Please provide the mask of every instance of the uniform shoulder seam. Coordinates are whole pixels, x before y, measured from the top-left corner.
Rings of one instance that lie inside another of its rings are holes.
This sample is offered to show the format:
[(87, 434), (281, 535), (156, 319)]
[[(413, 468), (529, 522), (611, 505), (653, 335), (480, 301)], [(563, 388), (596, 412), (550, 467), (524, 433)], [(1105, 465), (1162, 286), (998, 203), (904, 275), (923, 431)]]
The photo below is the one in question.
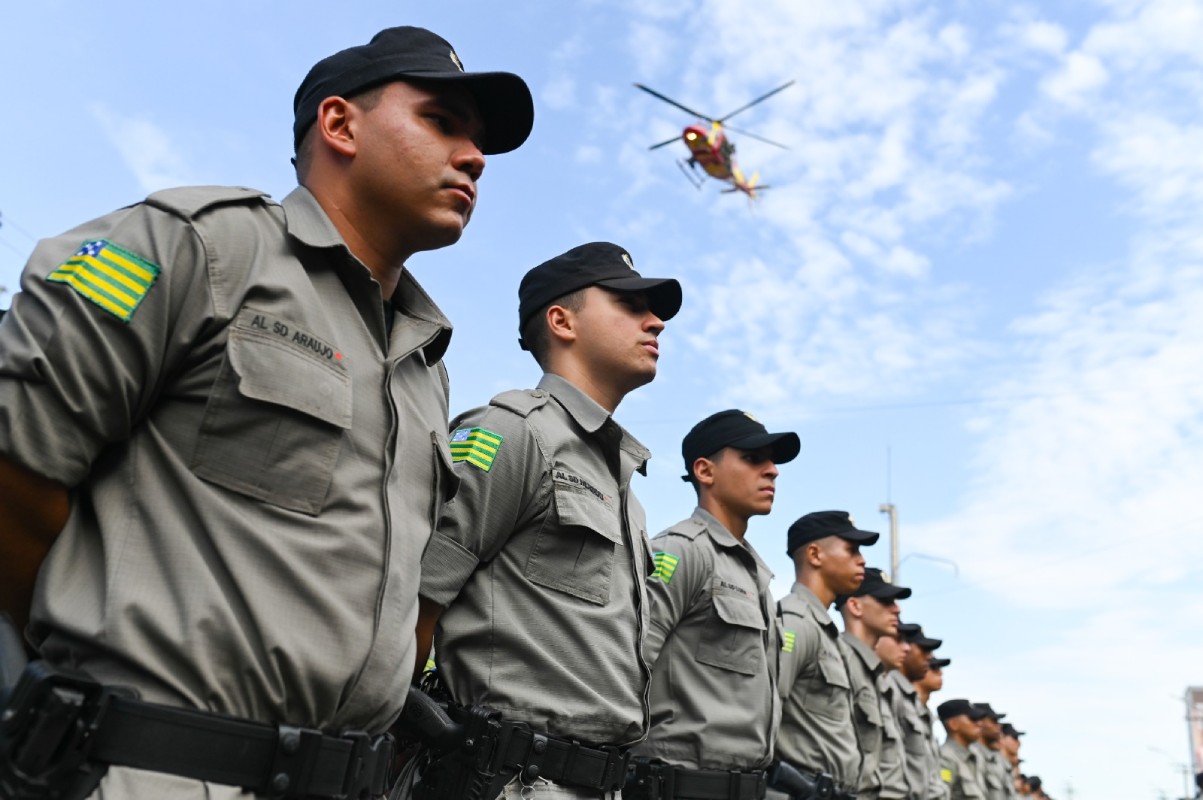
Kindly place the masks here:
[(215, 207), (224, 205), (257, 203), (268, 204), (272, 203), (268, 194), (259, 190), (243, 187), (219, 186), (194, 186), (168, 189), (153, 193), (146, 198), (146, 204), (166, 211), (187, 220), (194, 219), (206, 211)]
[(530, 415), (533, 411), (547, 403), (550, 397), (547, 392), (540, 390), (510, 390), (497, 395), (490, 400), (490, 405), (510, 411), (524, 418)]

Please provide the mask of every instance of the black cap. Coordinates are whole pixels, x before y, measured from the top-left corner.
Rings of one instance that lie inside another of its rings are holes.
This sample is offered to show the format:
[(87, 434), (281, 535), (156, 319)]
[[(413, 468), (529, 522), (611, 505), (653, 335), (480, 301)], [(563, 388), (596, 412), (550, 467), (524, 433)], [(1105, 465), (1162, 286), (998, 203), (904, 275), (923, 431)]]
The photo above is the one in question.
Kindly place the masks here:
[(904, 623), (900, 621), (897, 628), (898, 638), (902, 641), (909, 642), (911, 637), (921, 632), (921, 628), (918, 624), (912, 623)]
[(953, 699), (941, 703), (937, 708), (937, 712), (938, 718), (942, 721), (947, 720), (960, 715), (966, 715), (976, 721), (981, 719), (987, 715), (985, 711), (976, 707), (966, 699)]
[(681, 479), (688, 481), (692, 476), (692, 466), (697, 459), (713, 455), (725, 447), (734, 447), (743, 450), (757, 450), (764, 447), (772, 446), (772, 459), (775, 464), (784, 464), (794, 459), (800, 451), (800, 439), (794, 432), (769, 433), (764, 425), (749, 413), (735, 409), (731, 409), (712, 414), (694, 426), (683, 439), (682, 450), (686, 473)]
[(929, 668), (934, 669), (941, 669), (950, 665), (952, 659), (948, 658), (937, 658), (933, 657), (929, 659)]
[(1026, 734), (1025, 732), (1017, 730), (1010, 722), (1004, 722), (1001, 726), (1001, 730), (1003, 734), (1014, 738), (1018, 738)]
[[(631, 257), (623, 248), (609, 242), (594, 242), (575, 247), (529, 270), (522, 279), (519, 289), (519, 335), (530, 318), (553, 300), (581, 289), (595, 285), (619, 292), (641, 292), (647, 295), (650, 310), (662, 320), (667, 321), (679, 311), (682, 301), (681, 286), (674, 278), (644, 278), (634, 269)], [(524, 350), (528, 347), (519, 339)]]
[(857, 591), (850, 595), (837, 595), (835, 602), (836, 607), (841, 607), (849, 597), (856, 597), (871, 596), (888, 604), (896, 600), (910, 597), (913, 591), (909, 588), (893, 585), (883, 571), (878, 568), (866, 567), (863, 581)]
[(912, 628), (909, 624), (907, 627), (907, 633), (903, 633), (900, 625), (900, 634), (907, 642), (930, 652), (939, 648), (942, 644), (942, 640), (930, 638), (925, 635), (920, 625), (914, 625)]
[(331, 96), (349, 97), (387, 82), (409, 78), (430, 81), (448, 81), (463, 86), (474, 96), (484, 125), (483, 153), (487, 155), (508, 152), (517, 148), (527, 139), (533, 125), (534, 110), (530, 90), (519, 76), (505, 72), (467, 73), (448, 41), (423, 28), (404, 26), (385, 29), (376, 34), (368, 44), (345, 49), (320, 61), (310, 69), (294, 96), (294, 149), (315, 120), (319, 103)]
[(879, 533), (864, 531), (857, 529), (850, 515), (844, 511), (821, 511), (808, 513), (797, 520), (789, 527), (787, 535), (787, 555), (792, 555), (800, 547), (810, 542), (831, 536), (837, 536), (851, 542), (868, 546), (873, 544), (879, 539)]
[(996, 722), (1002, 719), (1007, 714), (995, 712), (992, 708), (989, 703), (981, 702), (976, 702), (972, 704), (983, 712), (983, 716), (991, 718)]
[(1027, 784), (1030, 790), (1040, 790), (1042, 787), (1042, 781), (1040, 777), (1034, 775), (1027, 777)]

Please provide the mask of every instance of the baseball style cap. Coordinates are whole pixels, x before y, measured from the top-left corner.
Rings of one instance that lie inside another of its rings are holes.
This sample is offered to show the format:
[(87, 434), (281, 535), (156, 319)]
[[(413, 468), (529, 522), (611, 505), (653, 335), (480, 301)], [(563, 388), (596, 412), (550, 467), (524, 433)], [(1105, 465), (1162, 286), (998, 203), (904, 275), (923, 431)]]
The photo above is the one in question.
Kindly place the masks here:
[(929, 659), (929, 668), (934, 669), (941, 669), (950, 665), (952, 659), (948, 658), (937, 658), (933, 657)]
[(1026, 734), (1026, 732), (1018, 730), (1009, 722), (1005, 722), (1001, 724), (1001, 728), (1003, 735), (1009, 736), (1014, 738), (1018, 738)]
[(986, 716), (986, 711), (976, 707), (966, 699), (953, 699), (941, 703), (937, 708), (938, 718), (942, 721), (961, 715), (965, 715), (976, 721)]
[(900, 634), (907, 642), (930, 652), (939, 648), (942, 644), (942, 640), (930, 638), (925, 635), (920, 625), (907, 625), (907, 632), (903, 633), (901, 624), (900, 627)]
[(900, 640), (909, 642), (911, 637), (917, 634), (921, 629), (920, 625), (913, 623), (904, 623), (900, 621), (897, 629), (897, 633)]
[(972, 705), (983, 712), (983, 717), (989, 717), (996, 721), (1000, 721), (1007, 714), (994, 711), (989, 703), (983, 702), (976, 702)]
[(385, 29), (376, 34), (368, 44), (347, 48), (321, 60), (310, 69), (294, 95), (294, 149), (315, 120), (319, 103), (331, 96), (349, 97), (388, 82), (408, 78), (456, 83), (467, 89), (474, 97), (484, 125), (482, 152), (487, 155), (513, 151), (526, 140), (533, 126), (534, 108), (529, 88), (519, 76), (505, 72), (467, 73), (452, 46), (445, 40), (424, 28), (403, 26)]
[(789, 527), (787, 535), (787, 555), (791, 555), (796, 550), (807, 543), (831, 536), (837, 536), (851, 542), (868, 546), (873, 544), (879, 539), (879, 533), (858, 530), (847, 511), (820, 511), (809, 513), (798, 519)]
[(878, 568), (866, 567), (863, 581), (857, 591), (850, 595), (838, 595), (835, 600), (835, 606), (840, 607), (851, 597), (871, 596), (888, 604), (896, 600), (910, 597), (913, 591), (909, 588), (893, 585), (883, 571)]
[[(519, 289), (519, 333), (531, 317), (553, 300), (581, 289), (595, 285), (622, 293), (642, 292), (647, 296), (650, 310), (662, 320), (667, 321), (679, 311), (682, 301), (681, 285), (673, 278), (644, 278), (633, 267), (631, 256), (622, 248), (609, 242), (592, 242), (575, 247), (529, 270), (522, 279)], [(528, 345), (520, 339), (520, 344), (525, 351)]]
[(794, 459), (800, 453), (800, 438), (793, 432), (769, 433), (764, 425), (749, 413), (736, 409), (731, 409), (712, 414), (697, 424), (687, 433), (682, 443), (682, 454), (687, 474), (681, 479), (688, 482), (692, 476), (692, 466), (697, 459), (711, 456), (725, 447), (732, 447), (744, 450), (757, 450), (764, 447), (772, 447), (772, 461), (776, 464), (784, 464)]

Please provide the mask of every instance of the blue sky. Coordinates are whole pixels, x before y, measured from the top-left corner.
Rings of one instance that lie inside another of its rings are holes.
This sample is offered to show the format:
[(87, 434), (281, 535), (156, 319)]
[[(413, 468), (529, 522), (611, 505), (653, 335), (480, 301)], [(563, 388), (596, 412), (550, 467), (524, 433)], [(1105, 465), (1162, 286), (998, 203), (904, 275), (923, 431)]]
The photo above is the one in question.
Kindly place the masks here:
[[(1066, 0), (1042, 3), (873, 0), (451, 3), (318, 2), (96, 3), (49, 1), (8, 4), (0, 62), (10, 114), (0, 132), (0, 285), (13, 291), (32, 242), (172, 184), (201, 183), (252, 185), (282, 198), (295, 183), (289, 163), (292, 93), (312, 62), (392, 24), (424, 24), (450, 40), (469, 69), (509, 69), (526, 77), (536, 98), (536, 130), (521, 151), (489, 159), (476, 217), (459, 245), (412, 259), (411, 268), (457, 325), (449, 358), (455, 411), (538, 379), (533, 362), (516, 347), (516, 284), (526, 268), (585, 240), (620, 242), (644, 274), (677, 276), (685, 285), (685, 307), (663, 335), (660, 376), (624, 402), (617, 416), (657, 454), (638, 490), (657, 530), (689, 514), (693, 496), (680, 480), (679, 439), (696, 420), (733, 405), (803, 437), (803, 456), (782, 470), (776, 511), (750, 529), (786, 591), (793, 575), (782, 544), (787, 524), (810, 509), (847, 508), (864, 527), (886, 529), (877, 505), (892, 499), (902, 519), (902, 582), (916, 589), (903, 617), (923, 623), (951, 659), (944, 696), (989, 700), (1025, 731), (1025, 769), (1043, 775), (1057, 797), (1132, 799), (1182, 791), (1176, 764), (1188, 759), (1182, 690), (1203, 681), (1203, 524), (1191, 499), (1203, 483), (1203, 214), (1203, 2), (1184, 0)], [(790, 78), (797, 85), (738, 118), (737, 125), (792, 146), (785, 152), (736, 135), (741, 165), (774, 186), (754, 208), (711, 183), (695, 191), (673, 165), (684, 145), (646, 151), (693, 120), (631, 87), (641, 81), (699, 110), (720, 115)], [(889, 559), (885, 541), (866, 553), (876, 566)]]

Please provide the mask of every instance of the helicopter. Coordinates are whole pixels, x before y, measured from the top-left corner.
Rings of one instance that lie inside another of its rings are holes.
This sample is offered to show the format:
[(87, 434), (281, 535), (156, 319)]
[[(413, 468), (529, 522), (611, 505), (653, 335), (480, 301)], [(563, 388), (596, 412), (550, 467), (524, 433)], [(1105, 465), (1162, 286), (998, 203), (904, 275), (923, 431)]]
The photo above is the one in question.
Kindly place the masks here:
[(777, 94), (795, 83), (791, 80), (717, 119), (696, 111), (640, 83), (633, 84), (639, 89), (709, 124), (709, 128), (700, 122), (687, 126), (680, 135), (650, 146), (648, 150), (654, 150), (671, 144), (679, 139), (683, 140), (690, 152), (689, 159), (677, 162), (682, 171), (694, 186), (700, 190), (706, 176), (731, 184), (723, 193), (743, 192), (751, 199), (755, 199), (757, 191), (768, 189), (768, 185), (758, 185), (759, 173), (747, 178), (737, 164), (734, 155), (736, 146), (726, 136), (725, 129), (788, 150), (787, 146), (747, 131), (724, 125), (727, 120)]

